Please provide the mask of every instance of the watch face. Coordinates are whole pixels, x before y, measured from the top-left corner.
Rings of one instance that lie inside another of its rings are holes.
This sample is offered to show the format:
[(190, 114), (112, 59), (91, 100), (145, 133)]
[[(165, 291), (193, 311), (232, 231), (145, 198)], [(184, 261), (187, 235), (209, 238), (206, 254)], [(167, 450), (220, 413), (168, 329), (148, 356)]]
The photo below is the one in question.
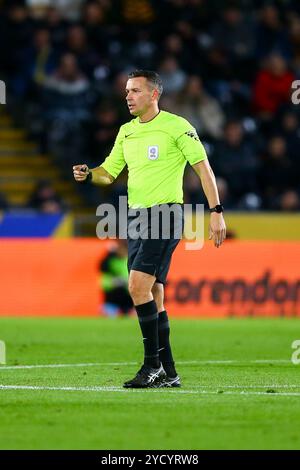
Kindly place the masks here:
[(210, 209), (211, 214), (213, 212), (220, 213), (224, 212), (224, 209), (222, 205), (216, 205), (214, 208)]

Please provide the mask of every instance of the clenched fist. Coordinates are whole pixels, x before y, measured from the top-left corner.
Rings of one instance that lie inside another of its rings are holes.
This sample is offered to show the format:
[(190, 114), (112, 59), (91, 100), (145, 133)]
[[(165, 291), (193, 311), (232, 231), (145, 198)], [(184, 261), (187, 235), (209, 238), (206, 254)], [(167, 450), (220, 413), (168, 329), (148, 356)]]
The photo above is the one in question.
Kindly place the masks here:
[(87, 165), (85, 164), (79, 164), (81, 165), (77, 165), (73, 166), (73, 173), (75, 180), (79, 182), (83, 182), (87, 179), (90, 172), (90, 171)]

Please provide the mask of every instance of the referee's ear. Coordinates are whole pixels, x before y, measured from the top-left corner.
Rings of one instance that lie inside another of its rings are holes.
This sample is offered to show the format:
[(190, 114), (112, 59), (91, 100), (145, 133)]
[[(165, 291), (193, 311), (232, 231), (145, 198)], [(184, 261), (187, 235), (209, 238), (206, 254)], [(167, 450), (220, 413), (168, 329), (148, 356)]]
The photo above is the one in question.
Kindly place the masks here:
[(153, 98), (155, 100), (159, 101), (159, 93), (158, 89), (155, 88), (153, 91), (152, 99)]

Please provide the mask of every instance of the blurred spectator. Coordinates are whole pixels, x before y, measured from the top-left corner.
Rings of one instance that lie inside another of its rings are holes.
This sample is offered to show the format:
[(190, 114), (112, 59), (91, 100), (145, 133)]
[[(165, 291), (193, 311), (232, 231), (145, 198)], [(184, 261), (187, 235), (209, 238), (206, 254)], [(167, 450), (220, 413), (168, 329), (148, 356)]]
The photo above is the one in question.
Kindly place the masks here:
[(164, 57), (170, 56), (176, 59), (179, 65), (186, 71), (190, 71), (194, 68), (193, 66), (193, 62), (194, 51), (186, 47), (185, 46), (182, 36), (179, 34), (172, 33), (166, 37), (164, 43), (163, 47), (161, 51)]
[(95, 162), (99, 165), (104, 161), (105, 157), (109, 154), (112, 147), (114, 143), (115, 137), (117, 133), (120, 126), (120, 122), (118, 113), (116, 108), (114, 107), (109, 103), (104, 103), (97, 108), (95, 114), (95, 119), (91, 127), (91, 153)]
[(212, 43), (219, 48), (222, 48), (223, 53), (227, 56), (233, 70), (236, 79), (241, 78), (247, 80), (252, 71), (252, 60), (254, 56), (255, 44), (255, 27), (249, 16), (248, 16), (247, 20), (238, 6), (229, 4), (225, 8), (222, 15), (221, 20), (216, 20), (212, 30)]
[(115, 244), (109, 251), (106, 257), (100, 262), (100, 282), (101, 292), (104, 292), (104, 303), (101, 309), (103, 314), (110, 317), (129, 314), (133, 308), (133, 303), (128, 291), (127, 249), (127, 240), (120, 239), (116, 239)]
[(259, 162), (257, 157), (255, 145), (252, 141), (246, 138), (242, 125), (239, 121), (229, 121), (225, 126), (223, 139), (215, 146), (212, 156), (212, 163), (216, 176), (224, 178), (228, 184), (233, 197), (239, 200), (245, 193), (257, 191), (257, 175), (259, 166)]
[(169, 55), (174, 57), (179, 62), (184, 59), (183, 54), (184, 48), (182, 39), (180, 35), (178, 34), (173, 34), (175, 33), (168, 35), (165, 39), (164, 44), (164, 48), (163, 50), (165, 55)]
[(296, 14), (292, 19), (290, 24), (290, 28), (289, 30), (291, 46), (293, 51), (292, 64), (292, 68), (295, 73), (296, 76), (299, 80), (300, 74), (300, 17)]
[(280, 55), (287, 59), (290, 58), (291, 50), (287, 32), (281, 20), (278, 8), (270, 2), (265, 4), (260, 11), (260, 16), (256, 33), (256, 54), (258, 58), (264, 58), (269, 55), (275, 53)]
[(38, 84), (42, 84), (47, 76), (54, 68), (56, 64), (53, 50), (51, 44), (49, 31), (46, 29), (41, 29), (35, 33), (34, 40), (33, 61), (33, 77), (34, 81)]
[(58, 50), (62, 50), (66, 35), (68, 24), (62, 17), (60, 11), (52, 6), (47, 9), (47, 12), (44, 21), (44, 25), (50, 33), (51, 41), (52, 45)]
[(115, 78), (109, 93), (106, 96), (106, 100), (111, 103), (111, 106), (115, 109), (119, 116), (122, 123), (126, 122), (130, 117), (127, 109), (125, 105), (124, 106), (125, 100), (125, 93), (126, 85), (128, 78), (127, 73), (123, 72), (117, 74)]
[(51, 90), (58, 93), (62, 95), (61, 98), (69, 96), (77, 95), (81, 93), (87, 92), (89, 88), (89, 82), (79, 68), (77, 61), (75, 56), (71, 54), (66, 54), (62, 56), (62, 57), (58, 68), (53, 75), (46, 80), (44, 85), (46, 90)]
[(99, 2), (95, 1), (90, 2), (85, 4), (83, 10), (83, 27), (86, 32), (89, 44), (94, 49), (103, 56), (107, 53), (107, 43), (109, 42), (110, 36), (109, 30), (106, 24), (106, 11), (103, 5)]
[(159, 69), (159, 73), (163, 82), (164, 92), (166, 95), (178, 92), (182, 90), (186, 82), (187, 77), (185, 72), (180, 68), (176, 59), (171, 56), (167, 56), (161, 63)]
[(286, 141), (280, 136), (273, 136), (268, 143), (267, 151), (265, 156), (261, 176), (262, 177), (261, 184), (261, 189), (265, 198), (265, 207), (271, 209), (275, 209), (279, 193), (280, 193), (292, 187), (296, 183), (292, 168), (292, 163), (287, 153)]
[(222, 46), (217, 47), (216, 45), (212, 45), (212, 46), (208, 48), (206, 55), (206, 61), (204, 69), (205, 71), (205, 79), (210, 80), (219, 81), (225, 83), (229, 80), (233, 79), (233, 75), (229, 60), (227, 55), (225, 54)]
[(295, 212), (300, 210), (300, 201), (299, 194), (294, 190), (286, 190), (280, 197), (279, 202), (278, 209), (283, 211), (286, 212)]
[(199, 188), (199, 177), (189, 165), (186, 168), (184, 178), (184, 199), (186, 204), (192, 204), (194, 210), (196, 204), (207, 204), (201, 185)]
[(218, 139), (223, 135), (223, 126), (225, 122), (225, 116), (218, 102), (204, 90), (203, 84), (201, 78), (196, 76), (189, 76), (186, 84), (182, 92), (177, 95), (175, 99), (172, 99), (166, 102), (168, 110), (176, 114), (180, 114), (192, 123), (201, 137), (206, 136)]
[(292, 83), (295, 78), (294, 74), (288, 70), (287, 64), (283, 57), (273, 53), (266, 62), (267, 66), (259, 72), (256, 78), (254, 86), (254, 94), (253, 98), (255, 111), (260, 117), (270, 119), (279, 110), (280, 106), (290, 102), (291, 98), (291, 87)]
[(41, 212), (50, 214), (63, 212), (65, 208), (64, 204), (62, 203), (61, 199), (52, 186), (51, 182), (46, 180), (40, 180), (35, 187), (31, 196), (27, 204), (29, 208), (35, 209)]
[(35, 90), (33, 87), (42, 85), (45, 81), (48, 75), (52, 73), (55, 68), (57, 61), (57, 56), (51, 45), (50, 35), (47, 29), (39, 29), (34, 34), (32, 46), (23, 46), (20, 50), (19, 73), (13, 78), (12, 86), (15, 94), (22, 96), (26, 95), (30, 91), (35, 94)]
[(99, 66), (101, 62), (99, 54), (95, 49), (90, 46), (87, 40), (87, 34), (84, 28), (76, 25), (71, 27), (68, 31), (66, 45), (67, 43), (67, 51), (76, 57), (77, 62), (78, 66), (82, 72), (90, 78), (92, 78), (95, 68)]
[(291, 110), (284, 113), (282, 117), (280, 134), (285, 140), (286, 144), (287, 154), (291, 161), (294, 181), (296, 186), (300, 189), (300, 166), (299, 159), (300, 137), (300, 126), (299, 117), (295, 110)]
[(1, 59), (4, 69), (8, 73), (12, 75), (18, 74), (21, 61), (21, 53), (25, 45), (30, 44), (32, 37), (34, 25), (32, 20), (29, 16), (27, 9), (21, 5), (13, 4), (9, 6), (6, 14), (1, 15), (0, 42)]
[[(190, 21), (180, 20), (176, 22), (174, 32), (179, 35), (182, 41), (183, 45), (183, 53), (180, 59), (183, 67), (187, 73), (203, 73), (202, 61), (203, 59), (201, 48), (199, 46), (199, 42), (197, 38), (197, 29), (194, 29)], [(198, 0), (191, 0), (191, 4), (193, 1), (197, 2)], [(198, 59), (195, 62), (195, 57)]]
[(227, 182), (224, 178), (218, 177), (216, 177), (216, 181), (220, 199), (226, 210), (234, 209), (234, 205), (230, 194), (230, 190)]
[(153, 69), (155, 66), (155, 55), (157, 47), (151, 38), (150, 32), (146, 30), (139, 30), (137, 34), (137, 39), (133, 45), (130, 50), (130, 57), (131, 61), (135, 64), (137, 68), (142, 69)]
[(85, 135), (90, 118), (89, 86), (89, 82), (78, 66), (77, 61), (75, 56), (71, 54), (66, 54), (62, 56), (58, 69), (45, 81), (43, 94), (44, 106), (47, 111), (45, 114), (45, 126), (47, 135), (48, 149), (61, 158), (67, 159), (69, 164), (75, 164), (81, 156), (86, 142)]
[(286, 142), (287, 148), (287, 152), (295, 166), (295, 171), (298, 164), (299, 157), (300, 139), (300, 128), (299, 117), (295, 111), (286, 111), (283, 115), (281, 120), (280, 125), (278, 130), (284, 138)]
[[(196, 204), (203, 204), (207, 207), (207, 201), (203, 191), (201, 187), (199, 187), (199, 177), (189, 165), (185, 172), (184, 185), (184, 189), (185, 203), (192, 204), (194, 209)], [(230, 210), (236, 208), (230, 194), (229, 186), (226, 180), (220, 177), (216, 177), (216, 181), (219, 193), (220, 199), (226, 210)]]

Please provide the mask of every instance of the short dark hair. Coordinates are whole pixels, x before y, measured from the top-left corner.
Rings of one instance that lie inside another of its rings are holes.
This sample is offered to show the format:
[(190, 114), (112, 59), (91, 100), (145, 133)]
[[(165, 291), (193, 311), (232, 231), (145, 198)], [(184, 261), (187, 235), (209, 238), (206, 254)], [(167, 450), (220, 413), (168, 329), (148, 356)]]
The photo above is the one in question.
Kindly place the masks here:
[(160, 77), (156, 72), (147, 70), (136, 70), (128, 74), (128, 79), (139, 77), (145, 77), (150, 84), (159, 91), (159, 99), (163, 91), (163, 86), (162, 81)]

